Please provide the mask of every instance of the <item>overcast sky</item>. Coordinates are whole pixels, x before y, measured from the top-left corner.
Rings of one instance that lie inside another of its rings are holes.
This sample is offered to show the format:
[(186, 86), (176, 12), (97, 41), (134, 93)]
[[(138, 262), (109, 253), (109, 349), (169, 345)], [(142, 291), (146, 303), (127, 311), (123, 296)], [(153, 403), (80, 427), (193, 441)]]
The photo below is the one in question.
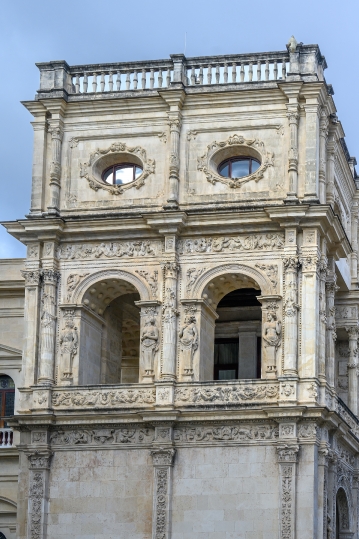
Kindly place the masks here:
[[(166, 58), (171, 54), (185, 52), (186, 56), (210, 55), (283, 50), (290, 36), (294, 34), (298, 42), (309, 44), (318, 43), (327, 61), (326, 80), (333, 85), (338, 116), (343, 125), (350, 154), (359, 157), (359, 137), (358, 133), (359, 107), (358, 27), (359, 1), (307, 0), (292, 2), (285, 0), (231, 0), (224, 2), (209, 0), (182, 0), (178, 2), (167, 0), (64, 0), (57, 2), (50, 0), (2, 0), (0, 13), (1, 21), (0, 44), (1, 66), (0, 104), (1, 162), (0, 221), (22, 219), (29, 209), (31, 180), (32, 136), (31, 116), (19, 101), (33, 99), (38, 86), (39, 78), (35, 62), (54, 60), (65, 60), (70, 64), (78, 64)], [(25, 248), (0, 226), (0, 258), (25, 257)]]

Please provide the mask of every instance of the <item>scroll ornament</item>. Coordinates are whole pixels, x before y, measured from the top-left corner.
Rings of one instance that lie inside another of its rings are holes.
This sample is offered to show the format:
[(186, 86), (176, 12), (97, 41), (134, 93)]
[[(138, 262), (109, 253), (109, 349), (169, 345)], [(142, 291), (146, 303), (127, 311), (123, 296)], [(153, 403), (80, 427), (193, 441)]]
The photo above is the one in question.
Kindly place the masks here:
[[(241, 135), (236, 134), (231, 136), (225, 141), (219, 142), (215, 141), (208, 145), (205, 153), (198, 159), (197, 168), (204, 173), (208, 181), (213, 184), (219, 182), (224, 184), (233, 189), (241, 188), (246, 183), (252, 181), (258, 181), (262, 179), (266, 170), (273, 165), (274, 154), (265, 150), (264, 142), (254, 139), (247, 139)], [(218, 174), (212, 163), (212, 159), (216, 153), (222, 149), (230, 148), (230, 147), (239, 146), (242, 154), (244, 149), (250, 149), (254, 148), (261, 156), (261, 165), (257, 171), (245, 177), (239, 178), (226, 178)]]
[[(151, 174), (155, 172), (155, 159), (149, 159), (145, 150), (139, 146), (132, 147), (128, 147), (126, 143), (120, 142), (116, 142), (106, 149), (98, 149), (90, 155), (88, 162), (80, 163), (80, 178), (86, 178), (91, 188), (96, 191), (100, 189), (106, 190), (113, 195), (118, 195), (122, 194), (127, 190), (133, 188), (140, 189), (145, 183), (145, 179)], [(134, 157), (141, 161), (143, 170), (139, 177), (127, 184), (121, 185), (114, 185), (108, 184), (97, 178), (93, 173), (94, 166), (99, 159), (103, 156), (112, 153), (125, 153), (130, 157)]]

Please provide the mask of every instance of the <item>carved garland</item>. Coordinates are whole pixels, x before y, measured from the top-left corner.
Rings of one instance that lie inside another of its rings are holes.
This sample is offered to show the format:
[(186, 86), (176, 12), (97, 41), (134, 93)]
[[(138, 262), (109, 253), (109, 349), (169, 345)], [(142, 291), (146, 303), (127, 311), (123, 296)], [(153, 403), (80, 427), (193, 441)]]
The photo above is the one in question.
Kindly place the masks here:
[[(124, 193), (124, 191), (134, 187), (138, 189), (144, 185), (146, 177), (155, 172), (155, 160), (147, 158), (147, 155), (145, 150), (139, 146), (133, 147), (128, 147), (126, 143), (118, 142), (113, 144), (108, 149), (98, 149), (90, 155), (88, 162), (80, 163), (80, 178), (86, 178), (89, 183), (90, 188), (96, 191), (103, 189), (114, 195), (119, 195)], [(125, 153), (140, 160), (142, 165), (143, 171), (141, 175), (132, 182), (124, 185), (113, 185), (107, 184), (100, 179), (96, 178), (93, 173), (94, 165), (101, 157), (110, 153)]]
[[(226, 141), (220, 142), (215, 141), (207, 146), (207, 151), (198, 160), (197, 166), (198, 170), (203, 171), (208, 181), (213, 184), (219, 182), (224, 184), (231, 188), (239, 188), (246, 183), (253, 180), (257, 182), (263, 178), (265, 170), (269, 167), (273, 166), (273, 162), (274, 154), (265, 150), (265, 147), (263, 142), (256, 139), (246, 139), (242, 136), (236, 134), (229, 137)], [(252, 149), (253, 147), (261, 156), (261, 166), (257, 171), (243, 178), (226, 178), (219, 175), (213, 162), (213, 158), (217, 152), (225, 148), (239, 146), (242, 150), (246, 148)]]

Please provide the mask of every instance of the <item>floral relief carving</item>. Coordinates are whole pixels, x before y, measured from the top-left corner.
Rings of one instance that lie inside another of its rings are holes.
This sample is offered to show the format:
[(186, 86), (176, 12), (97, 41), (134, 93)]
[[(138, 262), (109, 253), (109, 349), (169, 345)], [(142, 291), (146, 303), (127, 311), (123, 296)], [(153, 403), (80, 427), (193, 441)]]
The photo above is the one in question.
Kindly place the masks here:
[[(256, 139), (247, 139), (240, 135), (235, 134), (235, 135), (229, 137), (226, 141), (220, 142), (215, 141), (207, 146), (207, 150), (202, 157), (198, 158), (197, 168), (204, 173), (208, 181), (213, 184), (219, 182), (226, 185), (231, 188), (239, 188), (246, 183), (252, 181), (257, 182), (264, 177), (264, 173), (268, 168), (273, 166), (274, 153), (266, 151), (264, 143)], [(253, 149), (261, 155), (261, 165), (257, 171), (243, 178), (225, 178), (218, 174), (215, 167), (212, 163), (212, 159), (216, 153), (222, 149), (235, 146), (239, 146), (242, 149)]]
[(32, 475), (29, 493), (29, 497), (31, 501), (31, 512), (29, 516), (30, 522), (29, 526), (30, 528), (30, 539), (40, 539), (42, 536), (42, 505), (45, 491), (44, 478), (42, 472), (37, 472)]
[(67, 281), (67, 301), (70, 301), (73, 292), (82, 279), (89, 275), (89, 273), (81, 274), (75, 274), (73, 273), (68, 276)]
[(254, 266), (265, 272), (272, 284), (275, 290), (277, 288), (278, 278), (278, 266), (273, 264), (257, 264)]
[(121, 407), (125, 405), (146, 404), (153, 404), (155, 401), (155, 389), (143, 388), (139, 389), (129, 389), (106, 391), (90, 391), (58, 392), (54, 391), (52, 395), (52, 405), (56, 407), (65, 407), (83, 408), (92, 407), (103, 408), (115, 406)]
[(50, 438), (52, 444), (57, 445), (85, 445), (90, 444), (94, 445), (121, 444), (119, 445), (151, 443), (154, 438), (154, 433), (153, 429), (143, 428), (137, 428), (129, 426), (125, 428), (100, 429), (88, 430), (84, 429), (72, 430), (60, 430), (53, 433)]
[(41, 278), (41, 270), (37, 270), (31, 271), (21, 270), (21, 273), (25, 280), (25, 286), (38, 285), (40, 284)]
[(187, 279), (186, 289), (187, 293), (191, 292), (194, 285), (197, 280), (203, 273), (206, 269), (206, 268), (202, 267), (204, 268), (189, 268), (186, 273)]
[(174, 438), (175, 442), (189, 442), (228, 441), (234, 441), (241, 442), (277, 439), (278, 437), (278, 428), (268, 425), (244, 425), (226, 426), (217, 425), (209, 427), (204, 426), (194, 427), (190, 426), (174, 429)]
[(269, 385), (251, 385), (247, 386), (243, 385), (237, 386), (221, 386), (211, 387), (175, 388), (175, 400), (177, 403), (182, 402), (187, 404), (194, 403), (208, 403), (213, 402), (217, 403), (238, 402), (243, 402), (259, 400), (273, 400), (278, 398), (279, 392), (278, 385)]
[(157, 298), (158, 286), (158, 272), (156, 269), (152, 274), (147, 271), (143, 270), (136, 270), (136, 272), (146, 280), (150, 287), (153, 298)]
[[(96, 191), (100, 189), (104, 189), (113, 195), (118, 195), (122, 194), (127, 190), (133, 188), (140, 189), (145, 183), (145, 179), (151, 174), (155, 172), (155, 159), (149, 159), (145, 150), (139, 146), (133, 147), (129, 147), (126, 143), (119, 142), (112, 144), (108, 149), (98, 149), (90, 155), (88, 162), (82, 163), (80, 165), (80, 178), (86, 178), (91, 188)], [(115, 185), (107, 184), (94, 175), (94, 166), (99, 159), (103, 156), (112, 153), (127, 154), (128, 156), (132, 156), (140, 160), (143, 170), (140, 176), (132, 182), (122, 185)]]
[(203, 237), (201, 238), (180, 240), (178, 243), (178, 250), (180, 254), (203, 253), (240, 251), (263, 250), (263, 251), (284, 249), (284, 234), (269, 233), (265, 234), (242, 235), (230, 237)]
[(136, 257), (155, 256), (161, 252), (161, 242), (139, 241), (134, 242), (117, 242), (103, 243), (95, 245), (88, 244), (80, 245), (62, 245), (57, 252), (57, 258), (62, 260), (88, 259), (105, 257), (106, 258), (120, 258), (125, 256), (132, 257)]

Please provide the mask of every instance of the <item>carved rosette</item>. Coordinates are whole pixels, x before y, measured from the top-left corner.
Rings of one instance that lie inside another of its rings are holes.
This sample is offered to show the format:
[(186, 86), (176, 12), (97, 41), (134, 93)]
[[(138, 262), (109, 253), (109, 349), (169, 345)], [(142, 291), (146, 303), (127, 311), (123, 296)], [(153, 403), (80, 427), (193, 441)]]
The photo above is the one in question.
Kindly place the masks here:
[[(125, 143), (121, 142), (117, 142), (105, 149), (98, 149), (91, 154), (87, 162), (80, 164), (80, 178), (86, 178), (91, 188), (96, 191), (103, 189), (114, 195), (118, 195), (122, 194), (127, 190), (133, 188), (140, 189), (145, 183), (146, 178), (155, 172), (155, 160), (147, 157), (146, 150), (138, 146), (130, 147)], [(118, 154), (120, 161), (124, 155), (133, 162), (141, 164), (143, 170), (139, 177), (127, 184), (121, 185), (113, 185), (105, 183), (101, 178), (101, 173), (97, 172), (97, 168), (101, 169), (99, 162), (105, 155)]]
[[(219, 142), (215, 141), (208, 145), (205, 153), (198, 160), (197, 169), (203, 172), (210, 183), (214, 184), (217, 182), (224, 184), (231, 188), (239, 188), (247, 182), (253, 181), (257, 182), (262, 179), (266, 170), (273, 165), (274, 153), (266, 151), (263, 141), (256, 139), (246, 139), (244, 136), (235, 134), (231, 136), (225, 141)], [(222, 176), (217, 172), (217, 168), (213, 161), (217, 153), (224, 149), (233, 148), (235, 153), (254, 153), (260, 157), (261, 165), (257, 171), (243, 178), (226, 178)]]
[(28, 510), (28, 539), (44, 539), (46, 536), (46, 525), (45, 516), (47, 512), (47, 499), (48, 475), (52, 456), (52, 452), (36, 452), (32, 454), (28, 454), (30, 474)]
[(160, 447), (150, 451), (153, 460), (154, 472), (153, 507), (153, 524), (152, 539), (169, 539), (170, 535), (171, 517), (171, 500), (172, 478), (172, 468), (176, 451), (173, 447), (165, 448)]
[(296, 466), (299, 449), (299, 445), (291, 445), (281, 444), (277, 446), (277, 455), (280, 473), (280, 539), (294, 539), (295, 527), (295, 508), (296, 478)]

